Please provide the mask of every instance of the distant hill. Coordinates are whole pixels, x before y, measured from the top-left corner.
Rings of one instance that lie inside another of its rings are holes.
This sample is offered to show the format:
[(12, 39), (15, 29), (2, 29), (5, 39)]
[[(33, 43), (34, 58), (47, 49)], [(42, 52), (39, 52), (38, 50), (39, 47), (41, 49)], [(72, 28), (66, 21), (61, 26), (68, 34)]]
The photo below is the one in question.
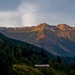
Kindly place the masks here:
[(0, 31), (5, 35), (11, 38), (19, 40), (30, 43), (31, 44), (35, 45), (39, 47), (41, 47), (45, 49), (51, 53), (58, 56), (69, 57), (75, 57), (75, 49), (74, 51), (75, 47), (75, 33), (74, 35), (75, 31), (75, 27), (70, 27), (69, 25), (63, 24), (59, 24), (56, 26), (52, 26), (45, 23), (42, 23), (36, 26), (30, 27), (23, 27), (9, 28), (0, 28)]

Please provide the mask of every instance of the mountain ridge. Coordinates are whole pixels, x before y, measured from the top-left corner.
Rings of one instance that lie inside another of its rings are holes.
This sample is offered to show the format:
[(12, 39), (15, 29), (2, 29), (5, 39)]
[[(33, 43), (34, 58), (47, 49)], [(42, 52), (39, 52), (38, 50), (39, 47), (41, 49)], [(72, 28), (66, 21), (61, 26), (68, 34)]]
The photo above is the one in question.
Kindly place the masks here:
[(9, 27), (8, 29), (3, 31), (2, 29), (2, 32), (3, 34), (11, 38), (17, 39), (22, 41), (27, 42), (40, 47), (44, 48), (50, 52), (55, 55), (62, 56), (66, 56), (67, 57), (68, 56), (73, 57), (71, 56), (75, 56), (75, 49), (74, 51), (75, 45), (75, 33), (74, 35), (75, 31), (74, 27), (70, 27), (69, 25), (65, 24), (58, 24), (57, 26), (53, 26), (49, 25), (46, 23), (42, 23), (38, 25), (33, 27), (26, 27), (19, 29), (21, 28), (17, 28), (16, 30), (12, 28), (10, 29)]

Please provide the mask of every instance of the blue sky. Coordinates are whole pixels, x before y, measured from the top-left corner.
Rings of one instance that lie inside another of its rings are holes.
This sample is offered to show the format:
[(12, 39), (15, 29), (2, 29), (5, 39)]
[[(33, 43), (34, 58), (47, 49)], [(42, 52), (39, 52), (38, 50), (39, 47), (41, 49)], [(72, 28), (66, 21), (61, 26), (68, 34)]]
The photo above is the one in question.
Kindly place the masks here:
[(62, 23), (63, 23), (67, 24), (71, 26), (75, 26), (75, 0), (0, 0), (0, 27), (8, 27), (23, 26), (33, 26), (37, 25), (41, 23), (47, 23), (51, 25), (56, 25)]

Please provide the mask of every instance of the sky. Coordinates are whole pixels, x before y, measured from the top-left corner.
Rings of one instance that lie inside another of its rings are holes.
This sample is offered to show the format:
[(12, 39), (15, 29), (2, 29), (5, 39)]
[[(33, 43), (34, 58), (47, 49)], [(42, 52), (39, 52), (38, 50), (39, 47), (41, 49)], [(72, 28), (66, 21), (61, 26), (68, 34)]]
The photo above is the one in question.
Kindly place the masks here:
[(62, 23), (67, 24), (71, 26), (75, 26), (75, 0), (0, 0), (0, 27), (16, 27), (31, 26), (35, 26), (41, 23), (46, 23), (50, 25), (55, 25), (60, 24)]

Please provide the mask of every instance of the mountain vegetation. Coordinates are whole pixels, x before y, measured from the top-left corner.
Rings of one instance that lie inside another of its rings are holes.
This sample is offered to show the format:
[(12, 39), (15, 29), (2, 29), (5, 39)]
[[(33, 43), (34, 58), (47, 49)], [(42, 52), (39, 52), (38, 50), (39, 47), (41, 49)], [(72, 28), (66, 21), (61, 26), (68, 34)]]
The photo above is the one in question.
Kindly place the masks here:
[[(37, 47), (33, 45), (23, 42), (22, 42), (18, 40), (11, 39), (6, 37), (2, 34), (0, 32), (0, 74), (5, 75), (5, 74), (8, 75), (75, 75), (75, 63), (73, 62), (68, 63), (66, 64), (62, 62), (64, 61), (62, 61), (60, 56), (55, 56), (49, 53), (45, 50), (42, 48)], [(41, 68), (35, 67), (35, 64), (48, 64), (51, 66), (47, 67), (39, 67)]]

